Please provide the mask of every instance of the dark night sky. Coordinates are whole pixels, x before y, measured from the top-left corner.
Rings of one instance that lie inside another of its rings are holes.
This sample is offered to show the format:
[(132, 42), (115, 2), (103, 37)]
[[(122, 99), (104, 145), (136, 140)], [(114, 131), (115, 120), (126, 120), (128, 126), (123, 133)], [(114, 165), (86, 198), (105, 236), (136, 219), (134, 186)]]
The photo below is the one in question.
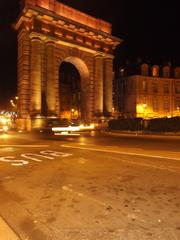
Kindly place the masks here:
[[(124, 41), (122, 45), (115, 50), (116, 58), (115, 57), (116, 63), (120, 61), (123, 63), (128, 59), (135, 59), (139, 57), (152, 63), (162, 64), (171, 61), (174, 66), (180, 65), (180, 18), (179, 9), (177, 1), (172, 0), (165, 4), (165, 1), (158, 0), (145, 1), (135, 0), (66, 0), (60, 1), (77, 9), (85, 12), (93, 16), (101, 18), (112, 23), (113, 25), (113, 35), (122, 38)], [(0, 0), (0, 80), (0, 110), (3, 103), (16, 95), (17, 74), (16, 71), (16, 47), (16, 34), (10, 25), (16, 20), (19, 12), (18, 7), (19, 0)]]

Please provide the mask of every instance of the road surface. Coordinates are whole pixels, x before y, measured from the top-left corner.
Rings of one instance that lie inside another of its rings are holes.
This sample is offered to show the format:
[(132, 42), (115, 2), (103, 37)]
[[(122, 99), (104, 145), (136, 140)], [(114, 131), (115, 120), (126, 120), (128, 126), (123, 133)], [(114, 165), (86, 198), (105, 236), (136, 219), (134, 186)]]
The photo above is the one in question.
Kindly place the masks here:
[(180, 240), (180, 137), (125, 135), (114, 135), (110, 133), (90, 134), (85, 134), (78, 137), (54, 137), (25, 134), (11, 133), (7, 135), (0, 134), (0, 215), (7, 225), (15, 232), (17, 237), (22, 240), (94, 240), (129, 240), (143, 239)]

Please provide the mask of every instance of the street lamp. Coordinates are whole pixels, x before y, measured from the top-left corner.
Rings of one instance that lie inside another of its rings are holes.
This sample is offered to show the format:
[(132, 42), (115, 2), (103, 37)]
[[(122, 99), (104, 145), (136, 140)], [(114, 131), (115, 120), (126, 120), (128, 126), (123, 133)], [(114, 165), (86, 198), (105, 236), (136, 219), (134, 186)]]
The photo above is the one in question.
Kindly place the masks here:
[(75, 118), (74, 117), (74, 113), (75, 111), (72, 107), (71, 112), (71, 119)]
[(10, 104), (13, 108), (14, 109), (16, 110), (17, 108), (18, 96), (15, 96), (15, 98), (10, 100)]
[(146, 118), (146, 116), (147, 104), (145, 103), (141, 104), (137, 104), (136, 109), (138, 116), (140, 116), (144, 118)]

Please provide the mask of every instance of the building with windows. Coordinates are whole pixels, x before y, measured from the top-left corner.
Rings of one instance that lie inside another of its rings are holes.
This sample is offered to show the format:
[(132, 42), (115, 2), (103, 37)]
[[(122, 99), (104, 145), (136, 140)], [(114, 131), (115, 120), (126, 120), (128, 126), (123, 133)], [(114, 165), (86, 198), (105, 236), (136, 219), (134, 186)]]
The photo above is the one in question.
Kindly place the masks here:
[(180, 67), (173, 68), (169, 65), (161, 67), (157, 65), (151, 66), (145, 63), (137, 68), (136, 74), (129, 74), (128, 69), (124, 67), (121, 67), (116, 74), (115, 85), (114, 83), (115, 88), (114, 89), (115, 93), (114, 104), (115, 108), (118, 110), (119, 114), (125, 117), (137, 117), (148, 118), (171, 117), (180, 116)]

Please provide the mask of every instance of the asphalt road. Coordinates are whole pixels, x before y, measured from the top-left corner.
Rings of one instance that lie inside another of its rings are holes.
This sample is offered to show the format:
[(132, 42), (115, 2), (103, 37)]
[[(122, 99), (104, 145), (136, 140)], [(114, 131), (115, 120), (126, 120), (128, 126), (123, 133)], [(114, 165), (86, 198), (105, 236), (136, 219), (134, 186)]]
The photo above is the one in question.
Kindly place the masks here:
[(95, 133), (82, 135), (78, 137), (61, 137), (51, 138), (47, 136), (11, 133), (7, 135), (0, 135), (0, 215), (21, 240), (101, 240), (130, 240), (143, 239), (162, 240), (180, 240), (180, 137), (152, 136), (129, 135), (125, 134), (119, 135), (108, 133), (95, 134)]

